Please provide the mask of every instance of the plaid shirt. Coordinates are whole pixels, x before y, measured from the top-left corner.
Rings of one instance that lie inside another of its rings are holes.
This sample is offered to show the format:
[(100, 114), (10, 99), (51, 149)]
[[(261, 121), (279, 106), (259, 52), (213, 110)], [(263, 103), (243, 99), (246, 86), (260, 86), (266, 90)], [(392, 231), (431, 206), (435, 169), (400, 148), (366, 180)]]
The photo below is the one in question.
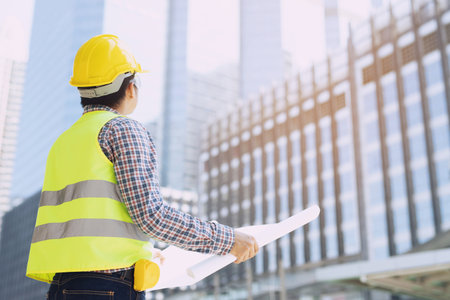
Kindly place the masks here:
[[(234, 232), (232, 228), (213, 221), (204, 221), (173, 208), (163, 201), (160, 191), (156, 151), (151, 135), (138, 121), (124, 117), (118, 117), (111, 120), (104, 125), (99, 134), (98, 139), (101, 148), (109, 160), (113, 163), (118, 186), (123, 200), (134, 223), (145, 233), (153, 238), (188, 250), (205, 253), (212, 253), (222, 255), (229, 253), (234, 243)], [(115, 110), (106, 106), (98, 105), (86, 105), (83, 113), (100, 110), (104, 110), (120, 114)], [(109, 273), (124, 270), (129, 268), (99, 271)]]

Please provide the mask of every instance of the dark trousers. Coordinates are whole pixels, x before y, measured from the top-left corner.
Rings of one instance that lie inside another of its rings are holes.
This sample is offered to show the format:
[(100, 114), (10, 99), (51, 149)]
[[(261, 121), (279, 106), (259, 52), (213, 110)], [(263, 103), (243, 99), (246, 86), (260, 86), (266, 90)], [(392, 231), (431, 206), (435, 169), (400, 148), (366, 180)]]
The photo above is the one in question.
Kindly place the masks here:
[(92, 300), (115, 300), (119, 299), (134, 300), (145, 300), (145, 292), (136, 292), (133, 287), (134, 281), (134, 270), (127, 270), (109, 274), (92, 272), (83, 272), (57, 273), (54, 278), (47, 295), (47, 299), (54, 300), (73, 300), (77, 299)]

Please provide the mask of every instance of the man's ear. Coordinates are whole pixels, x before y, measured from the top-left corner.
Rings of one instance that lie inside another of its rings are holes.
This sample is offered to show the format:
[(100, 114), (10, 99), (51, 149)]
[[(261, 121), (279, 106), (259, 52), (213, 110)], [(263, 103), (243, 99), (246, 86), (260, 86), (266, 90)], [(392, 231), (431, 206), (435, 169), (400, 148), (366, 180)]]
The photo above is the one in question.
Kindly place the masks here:
[(125, 96), (128, 98), (132, 98), (136, 96), (136, 94), (135, 96), (136, 91), (134, 87), (134, 84), (133, 83), (129, 83), (125, 92)]

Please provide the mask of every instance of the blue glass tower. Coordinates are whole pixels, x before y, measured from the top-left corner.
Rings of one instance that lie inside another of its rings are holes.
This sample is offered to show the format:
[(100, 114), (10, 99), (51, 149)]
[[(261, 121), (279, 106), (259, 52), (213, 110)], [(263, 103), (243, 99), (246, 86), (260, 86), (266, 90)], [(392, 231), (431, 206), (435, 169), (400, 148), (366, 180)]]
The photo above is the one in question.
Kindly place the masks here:
[(13, 176), (12, 197), (26, 197), (39, 190), (42, 184), (47, 154), (54, 140), (76, 120), (82, 112), (77, 91), (68, 84), (71, 75), (73, 60), (77, 50), (82, 44), (91, 37), (102, 33), (104, 6), (104, 0), (71, 0), (67, 1), (43, 0), (35, 3), (34, 15), (31, 38), (29, 63), (25, 81), (24, 96), (18, 139), (15, 167)]

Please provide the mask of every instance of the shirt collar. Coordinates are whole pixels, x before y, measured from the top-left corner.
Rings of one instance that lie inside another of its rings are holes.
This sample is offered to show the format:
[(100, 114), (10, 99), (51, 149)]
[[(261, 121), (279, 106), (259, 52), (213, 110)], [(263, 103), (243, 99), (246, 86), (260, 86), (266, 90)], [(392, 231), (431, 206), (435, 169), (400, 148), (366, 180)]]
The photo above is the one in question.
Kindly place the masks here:
[(83, 114), (94, 111), (99, 111), (99, 110), (112, 112), (116, 114), (120, 114), (118, 111), (108, 106), (104, 105), (95, 104), (92, 104), (84, 106), (84, 109)]

